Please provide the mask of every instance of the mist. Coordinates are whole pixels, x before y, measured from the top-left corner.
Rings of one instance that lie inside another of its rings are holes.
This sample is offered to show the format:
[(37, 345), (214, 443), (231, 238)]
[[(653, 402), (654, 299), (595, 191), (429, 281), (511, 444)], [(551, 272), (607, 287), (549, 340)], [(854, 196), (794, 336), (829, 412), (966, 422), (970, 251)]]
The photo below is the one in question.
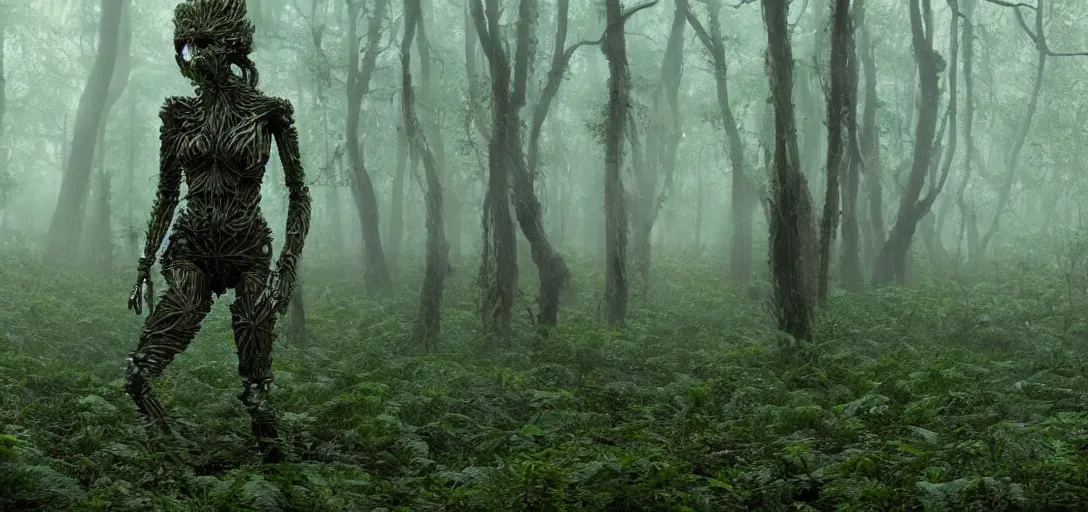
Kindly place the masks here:
[(1083, 510), (1088, 507), (1088, 218), (1082, 141), (1088, 112), (1088, 21), (1073, 0), (647, 0), (188, 0), (161, 3), (121, 0), (0, 0), (0, 510)]

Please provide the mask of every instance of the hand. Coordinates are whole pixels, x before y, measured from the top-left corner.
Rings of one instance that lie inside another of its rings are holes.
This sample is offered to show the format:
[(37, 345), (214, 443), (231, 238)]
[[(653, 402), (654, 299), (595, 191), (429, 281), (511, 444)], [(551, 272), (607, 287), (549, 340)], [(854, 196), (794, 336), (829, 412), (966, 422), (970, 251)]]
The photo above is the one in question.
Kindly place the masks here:
[(150, 272), (141, 268), (138, 272), (136, 283), (133, 288), (128, 301), (128, 309), (133, 310), (138, 315), (142, 314), (142, 309), (144, 285), (149, 283), (150, 279)]

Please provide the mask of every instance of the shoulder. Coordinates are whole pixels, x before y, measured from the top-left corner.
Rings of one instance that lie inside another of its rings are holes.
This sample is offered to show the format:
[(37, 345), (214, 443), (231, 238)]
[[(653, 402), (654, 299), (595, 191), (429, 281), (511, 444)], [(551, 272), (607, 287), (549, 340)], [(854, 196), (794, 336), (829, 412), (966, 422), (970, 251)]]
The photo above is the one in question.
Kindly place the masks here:
[(164, 130), (176, 129), (181, 127), (183, 121), (193, 109), (195, 98), (176, 96), (172, 96), (165, 99), (160, 109), (159, 116), (163, 124), (162, 126)]
[(194, 107), (196, 99), (191, 97), (177, 96), (170, 96), (165, 99), (160, 110), (160, 117), (182, 115), (190, 111)]
[(291, 126), (294, 122), (294, 111), (292, 103), (287, 99), (275, 97), (266, 97), (266, 111), (269, 118), (273, 123), (283, 126)]

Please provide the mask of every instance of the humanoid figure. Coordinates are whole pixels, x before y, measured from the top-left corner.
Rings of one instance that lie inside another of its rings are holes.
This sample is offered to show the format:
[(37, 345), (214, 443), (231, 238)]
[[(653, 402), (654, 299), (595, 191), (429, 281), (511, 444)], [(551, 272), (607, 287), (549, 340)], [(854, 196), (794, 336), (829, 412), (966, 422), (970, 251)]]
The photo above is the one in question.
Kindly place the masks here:
[[(187, 183), (186, 204), (178, 216), (160, 263), (167, 288), (145, 320), (137, 348), (127, 361), (127, 391), (146, 420), (166, 431), (170, 431), (163, 409), (149, 385), (192, 340), (212, 305), (212, 297), (233, 288), (237, 297), (230, 307), (243, 391), (239, 397), (251, 416), (253, 433), (267, 461), (274, 462), (283, 457), (278, 446), (275, 414), (267, 400), (272, 379), (271, 356), (276, 315), (284, 312), (296, 282), (296, 267), (309, 229), (310, 197), (301, 166), (292, 106), (287, 100), (265, 96), (257, 88), (258, 72), (248, 56), (252, 50), (254, 27), (247, 19), (244, 0), (184, 0), (174, 11), (175, 58), (182, 74), (195, 85), (195, 97), (168, 97), (160, 112), (160, 165), (158, 189), (147, 230), (145, 252), (138, 265), (137, 278), (128, 306), (140, 315), (144, 287), (148, 284), (156, 253), (169, 229), (179, 200), (181, 179)], [(259, 209), (261, 183), (273, 139), (281, 160), (289, 196), (285, 240), (274, 271), (270, 270), (272, 233)]]

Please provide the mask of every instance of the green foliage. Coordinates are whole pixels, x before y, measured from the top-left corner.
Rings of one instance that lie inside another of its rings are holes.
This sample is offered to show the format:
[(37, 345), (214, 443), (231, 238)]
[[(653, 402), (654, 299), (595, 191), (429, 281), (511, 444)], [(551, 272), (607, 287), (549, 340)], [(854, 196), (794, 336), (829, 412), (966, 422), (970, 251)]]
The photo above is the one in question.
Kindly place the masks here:
[[(518, 339), (505, 351), (486, 351), (475, 324), (468, 275), (451, 282), (441, 353), (418, 354), (408, 341), (419, 276), (406, 276), (401, 293), (388, 303), (369, 302), (355, 285), (316, 270), (306, 277), (310, 339), (305, 347), (277, 345), (274, 392), (290, 462), (272, 466), (258, 464), (238, 388), (226, 301), (218, 302), (199, 337), (156, 384), (180, 437), (154, 438), (139, 425), (134, 408), (122, 390), (122, 360), (134, 345), (140, 322), (123, 310), (123, 276), (92, 278), (43, 268), (30, 257), (0, 257), (0, 510), (414, 510), (840, 510), (1081, 510), (1088, 501), (1088, 427), (1082, 316), (1062, 306), (1065, 277), (1048, 265), (968, 287), (937, 281), (854, 296), (834, 295), (819, 321), (816, 345), (783, 347), (745, 288), (717, 279), (721, 266), (662, 254), (650, 303), (633, 310), (626, 329), (611, 330), (594, 318), (595, 299), (590, 292), (566, 305), (560, 327), (546, 340)], [(598, 289), (597, 266), (574, 262), (583, 290)]]

